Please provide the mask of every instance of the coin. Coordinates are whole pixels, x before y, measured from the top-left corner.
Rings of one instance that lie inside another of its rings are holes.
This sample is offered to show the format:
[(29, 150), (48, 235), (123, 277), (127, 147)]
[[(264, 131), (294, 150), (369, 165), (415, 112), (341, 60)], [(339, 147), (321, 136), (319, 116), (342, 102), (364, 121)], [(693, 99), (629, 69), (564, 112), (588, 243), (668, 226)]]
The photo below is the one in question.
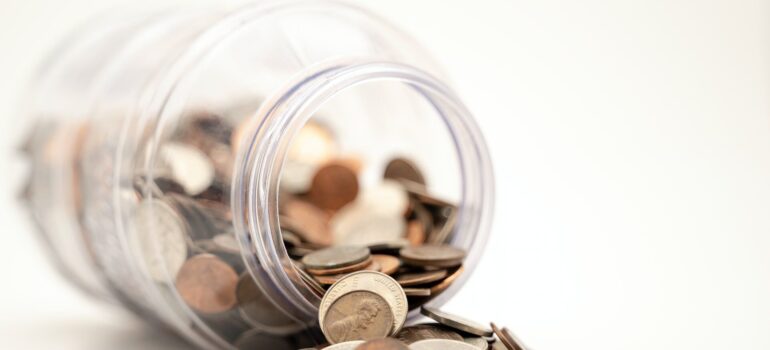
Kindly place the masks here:
[(390, 338), (381, 338), (367, 341), (356, 348), (356, 350), (409, 350), (408, 346), (400, 341)]
[(316, 280), (300, 267), (293, 270), (296, 271), (299, 276), (301, 281), (305, 283), (318, 297), (323, 297), (326, 291)]
[(494, 333), (505, 346), (509, 350), (523, 350), (524, 348), (507, 328), (500, 329), (495, 323), (490, 323), (491, 326)]
[(355, 341), (351, 341), (335, 344), (333, 344), (323, 348), (323, 350), (354, 350), (360, 345), (366, 342), (362, 340), (357, 340)]
[(326, 312), (334, 301), (343, 295), (353, 291), (366, 291), (373, 292), (383, 297), (388, 304), (393, 314), (393, 326), (390, 334), (394, 334), (400, 330), (405, 322), (408, 311), (408, 306), (406, 296), (398, 283), (391, 277), (379, 272), (365, 271), (360, 271), (349, 274), (331, 286), (321, 301), (319, 308), (319, 324), (325, 324), (324, 320)]
[(450, 314), (428, 306), (421, 306), (421, 314), (431, 318), (444, 325), (470, 334), (487, 337), (493, 335), (493, 330), (486, 326), (456, 315)]
[(336, 244), (355, 245), (364, 245), (368, 246), (402, 240), (406, 228), (406, 224), (403, 218), (399, 215), (374, 215), (365, 207), (356, 207), (352, 208), (348, 207), (339, 212), (331, 221), (332, 232)]
[(420, 245), (424, 243), (426, 239), (426, 235), (425, 231), (424, 226), (421, 222), (416, 220), (411, 220), (407, 225), (406, 237), (410, 244), (415, 246)]
[(370, 255), (375, 263), (376, 262), (380, 265), (380, 269), (383, 274), (391, 275), (397, 271), (401, 264), (400, 260), (397, 258), (389, 255), (379, 254)]
[(448, 276), (447, 270), (440, 270), (409, 273), (405, 273), (397, 275), (396, 279), (401, 286), (406, 287), (418, 285), (422, 285), (438, 281), (443, 279)]
[(223, 312), (231, 309), (237, 304), (236, 291), (239, 278), (234, 269), (214, 255), (202, 254), (193, 257), (186, 261), (178, 273), (175, 284), (182, 299), (192, 308), (203, 313), (209, 314)]
[(475, 347), (462, 341), (451, 340), (441, 339), (426, 339), (411, 344), (409, 349), (416, 350), (478, 350)]
[[(326, 269), (317, 269), (305, 268), (308, 272), (316, 276), (323, 276), (345, 274), (366, 269), (374, 271), (378, 269), (380, 265), (375, 265), (373, 266), (371, 258), (367, 258), (367, 259), (361, 262), (346, 266), (336, 268)], [(377, 269), (369, 268), (370, 267), (376, 267)]]
[(286, 228), (298, 235), (304, 240), (311, 243), (327, 246), (333, 243), (331, 233), (329, 227), (329, 219), (326, 213), (309, 203), (299, 200), (289, 200), (283, 206), (281, 211), (282, 217), (280, 220), (281, 226)]
[(425, 178), (417, 166), (413, 161), (403, 158), (394, 158), (387, 165), (384, 172), (384, 178), (400, 180), (402, 179), (411, 181), (425, 186), (426, 184)]
[(368, 187), (362, 191), (359, 199), (360, 205), (366, 206), (371, 215), (379, 215), (388, 216), (397, 215), (401, 217), (408, 211), (410, 204), (409, 195), (401, 184), (393, 180), (385, 180), (375, 186)]
[(431, 296), (431, 290), (428, 288), (403, 288), (403, 289), (405, 293), (408, 297), (424, 297)]
[(219, 234), (213, 237), (212, 242), (216, 245), (218, 249), (231, 254), (241, 254), (240, 246), (235, 237), (233, 233), (222, 233), (224, 234)]
[(427, 191), (426, 187), (421, 184), (411, 181), (404, 179), (402, 179), (399, 181), (409, 194), (411, 196), (426, 205), (441, 207), (450, 207), (455, 205), (445, 200), (432, 195)]
[(465, 251), (461, 249), (444, 244), (438, 245), (432, 245), (411, 246), (401, 249), (400, 254), (404, 263), (412, 265), (421, 266), (444, 267), (442, 268), (452, 267), (460, 265), (465, 257)]
[(331, 269), (343, 267), (360, 263), (370, 258), (370, 252), (368, 248), (361, 246), (351, 246), (338, 246), (322, 249), (306, 255), (302, 259), (303, 264), (309, 269)]
[(390, 336), (394, 321), (394, 316), (389, 305), (383, 297), (374, 292), (358, 290), (347, 293), (337, 298), (331, 303), (325, 313), (324, 320), (321, 328), (329, 343), (336, 343), (354, 340), (367, 340)]
[(359, 189), (358, 179), (354, 171), (344, 166), (337, 164), (329, 164), (320, 168), (316, 173), (312, 181), (312, 184), (308, 194), (309, 199), (320, 208), (331, 210), (337, 210), (351, 202), (357, 197)]
[(489, 344), (485, 338), (476, 336), (471, 336), (469, 337), (464, 337), (463, 340), (466, 343), (471, 345), (480, 350), (486, 350), (489, 348)]
[(441, 326), (437, 324), (418, 324), (420, 325), (409, 326), (402, 329), (396, 336), (396, 338), (407, 344), (411, 344), (415, 342), (427, 339), (442, 339), (462, 341), (463, 337), (457, 333)]
[(257, 286), (252, 276), (248, 272), (241, 275), (237, 286), (236, 293), (237, 300), (240, 312), (245, 321), (254, 327), (266, 333), (277, 335), (287, 335), (301, 330), (303, 326), (287, 315), (265, 296), (261, 289)]
[(155, 199), (151, 200), (142, 200), (132, 218), (128, 235), (137, 241), (150, 277), (156, 281), (167, 281), (175, 278), (187, 258), (188, 251), (185, 238), (187, 234), (183, 220), (172, 207), (160, 200)]
[(196, 195), (202, 192), (212, 184), (215, 174), (215, 169), (209, 158), (203, 152), (192, 146), (185, 144), (173, 142), (167, 142), (160, 147), (159, 154), (160, 167), (167, 166), (173, 179), (183, 187), (188, 195)]
[(430, 287), (431, 295), (437, 295), (445, 290), (464, 272), (464, 268), (461, 266), (453, 272), (451, 272), (449, 276), (439, 283), (435, 285)]

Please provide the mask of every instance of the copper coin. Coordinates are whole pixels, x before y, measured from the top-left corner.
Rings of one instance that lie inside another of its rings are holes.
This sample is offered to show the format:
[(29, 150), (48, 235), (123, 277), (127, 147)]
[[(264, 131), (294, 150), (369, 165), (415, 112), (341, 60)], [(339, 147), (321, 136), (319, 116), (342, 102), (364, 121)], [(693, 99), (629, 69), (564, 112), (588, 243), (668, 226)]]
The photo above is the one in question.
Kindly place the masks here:
[(435, 295), (439, 294), (445, 290), (464, 272), (464, 267), (460, 266), (445, 279), (439, 283), (435, 285), (430, 287), (431, 295)]
[(431, 318), (445, 326), (462, 331), (463, 332), (479, 336), (483, 336), (485, 337), (493, 335), (493, 330), (486, 326), (453, 314), (447, 313), (431, 307), (426, 306), (422, 306), (420, 312), (424, 315)]
[(389, 255), (379, 254), (375, 254), (371, 256), (373, 260), (379, 264), (381, 268), (381, 272), (386, 274), (391, 275), (397, 271), (401, 264), (401, 261), (397, 258)]
[(314, 269), (331, 269), (353, 265), (366, 260), (370, 258), (370, 252), (368, 248), (360, 246), (335, 246), (316, 251), (303, 257), (302, 262), (307, 268)]
[(410, 244), (414, 246), (420, 245), (424, 243), (426, 239), (425, 227), (424, 227), (423, 223), (417, 220), (412, 220), (407, 224), (407, 228), (406, 237)]
[(234, 269), (219, 258), (213, 255), (203, 254), (191, 258), (184, 263), (176, 278), (176, 287), (183, 300), (193, 309), (206, 314), (218, 313), (230, 310), (237, 304), (236, 289), (239, 279)]
[(359, 189), (357, 174), (349, 168), (338, 164), (329, 164), (319, 169), (313, 178), (311, 187), (308, 195), (310, 200), (320, 208), (336, 211), (351, 202), (357, 197)]
[(380, 338), (367, 341), (356, 348), (356, 350), (409, 350), (408, 346), (400, 341), (390, 338)]
[(282, 218), (280, 220), (281, 226), (298, 235), (304, 240), (311, 243), (326, 246), (333, 244), (333, 238), (329, 226), (329, 218), (327, 214), (315, 206), (307, 202), (299, 200), (289, 200), (284, 205), (281, 211)]
[(346, 294), (334, 301), (326, 312), (322, 326), (322, 331), (330, 343), (337, 343), (354, 340), (367, 340), (385, 337), (389, 336), (393, 327), (394, 317), (392, 310), (384, 298), (376, 293), (368, 291), (354, 291)]
[(447, 270), (442, 270), (408, 273), (400, 274), (395, 277), (396, 279), (402, 287), (407, 287), (411, 286), (428, 284), (434, 282), (439, 281), (445, 278), (448, 274)]
[(419, 266), (427, 266), (447, 268), (460, 265), (465, 257), (465, 251), (461, 249), (444, 244), (428, 244), (430, 245), (411, 246), (401, 249), (400, 254), (403, 261), (407, 264)]
[[(361, 262), (346, 266), (336, 268), (324, 269), (316, 269), (306, 268), (307, 271), (312, 274), (318, 276), (336, 275), (343, 274), (347, 274), (353, 272), (364, 270), (377, 271), (373, 269), (368, 269), (368, 267), (372, 266), (372, 258), (368, 258)], [(379, 268), (379, 264), (373, 266), (376, 266)]]
[(442, 339), (462, 341), (463, 337), (459, 334), (451, 330), (436, 324), (421, 324), (403, 328), (395, 337), (407, 344), (411, 344), (418, 341), (426, 339)]
[(523, 350), (523, 346), (521, 346), (507, 328), (500, 329), (492, 322), (490, 324), (494, 333), (508, 350)]
[[(315, 275), (314, 277), (320, 284), (325, 285), (331, 285), (335, 283), (339, 280), (346, 276), (349, 272), (347, 273), (343, 273), (332, 275)], [(360, 271), (372, 271), (381, 272), (381, 267), (376, 261), (372, 260), (370, 264)]]
[(428, 288), (403, 288), (405, 294), (409, 297), (426, 297), (431, 295), (431, 290)]
[(426, 184), (425, 178), (417, 166), (413, 161), (403, 158), (394, 158), (387, 165), (384, 172), (384, 178), (398, 180), (404, 179), (425, 186)]

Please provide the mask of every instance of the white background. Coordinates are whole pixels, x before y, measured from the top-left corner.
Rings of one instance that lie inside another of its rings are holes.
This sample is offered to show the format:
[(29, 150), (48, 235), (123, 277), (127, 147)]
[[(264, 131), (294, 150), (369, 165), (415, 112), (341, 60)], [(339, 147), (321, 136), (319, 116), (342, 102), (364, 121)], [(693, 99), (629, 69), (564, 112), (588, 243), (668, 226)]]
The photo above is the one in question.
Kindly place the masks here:
[[(587, 349), (770, 349), (770, 9), (769, 1), (713, 0), (566, 0), (508, 1), (370, 0), (358, 2), (413, 34), (438, 57), (477, 118), (488, 139), (496, 167), (498, 204), (491, 242), (475, 275), (447, 308), (481, 321), (494, 320), (509, 327), (536, 350)], [(120, 311), (91, 302), (70, 288), (49, 266), (13, 197), (25, 171), (12, 149), (28, 121), (18, 114), (17, 103), (37, 62), (69, 30), (93, 14), (118, 6), (136, 7), (185, 1), (114, 0), (88, 1), (0, 0), (0, 138), (4, 166), (0, 172), (2, 240), (0, 275), (0, 347), (4, 349), (148, 349), (186, 348), (183, 343), (147, 328)]]

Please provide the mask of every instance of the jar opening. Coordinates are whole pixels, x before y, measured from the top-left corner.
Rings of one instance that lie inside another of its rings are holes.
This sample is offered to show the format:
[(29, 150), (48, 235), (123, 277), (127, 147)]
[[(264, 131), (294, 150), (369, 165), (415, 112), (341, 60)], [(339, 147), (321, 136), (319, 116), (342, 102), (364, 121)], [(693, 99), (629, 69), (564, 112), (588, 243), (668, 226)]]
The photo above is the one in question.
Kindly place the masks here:
[[(236, 233), (244, 248), (248, 268), (269, 297), (296, 318), (311, 323), (315, 321), (320, 297), (303, 279), (302, 272), (291, 259), (298, 256), (285, 245), (288, 220), (282, 206), (296, 194), (307, 197), (308, 172), (301, 163), (346, 162), (345, 167), (359, 172), (360, 189), (371, 188), (381, 181), (386, 160), (400, 157), (414, 160), (424, 172), (428, 187), (439, 196), (457, 204), (456, 222), (447, 242), (467, 250), (466, 270), (450, 288), (429, 301), (440, 304), (451, 297), (469, 274), (485, 242), (493, 204), (491, 167), (482, 138), (468, 111), (451, 90), (434, 78), (415, 68), (388, 62), (338, 62), (319, 67), (297, 78), (260, 108), (253, 120), (255, 124), (241, 142), (240, 157), (237, 162), (232, 197)], [(342, 201), (337, 203), (325, 203), (331, 211), (342, 210), (352, 199)], [(334, 237), (332, 244), (349, 243), (349, 238)], [(402, 105), (394, 105), (390, 101), (407, 101)], [(292, 142), (305, 143), (299, 150)]]

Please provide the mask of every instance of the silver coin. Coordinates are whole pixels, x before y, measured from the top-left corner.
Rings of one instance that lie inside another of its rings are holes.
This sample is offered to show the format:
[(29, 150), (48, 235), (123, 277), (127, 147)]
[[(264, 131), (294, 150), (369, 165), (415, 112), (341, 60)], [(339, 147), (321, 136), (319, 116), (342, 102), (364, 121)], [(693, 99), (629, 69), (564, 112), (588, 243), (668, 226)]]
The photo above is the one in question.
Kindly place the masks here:
[(326, 248), (316, 251), (306, 255), (301, 259), (306, 268), (313, 269), (332, 269), (352, 265), (367, 260), (370, 256), (370, 252), (368, 248), (364, 246), (351, 245), (347, 246), (338, 246)]
[(400, 331), (405, 322), (408, 311), (408, 305), (405, 293), (398, 283), (394, 279), (389, 276), (379, 272), (369, 271), (358, 271), (350, 274), (344, 277), (331, 286), (323, 297), (319, 307), (319, 324), (323, 327), (326, 314), (333, 303), (338, 299), (344, 295), (354, 291), (366, 291), (375, 293), (382, 297), (388, 304), (394, 316), (393, 320), (394, 324), (390, 334), (395, 334)]
[(194, 147), (180, 143), (170, 142), (162, 145), (159, 152), (161, 164), (165, 164), (170, 172), (171, 177), (184, 188), (187, 195), (195, 195), (199, 194), (208, 188), (213, 182), (215, 175), (215, 170), (214, 166), (206, 154)]
[(422, 306), (421, 311), (422, 314), (433, 319), (438, 322), (446, 326), (471, 334), (484, 337), (493, 336), (493, 330), (489, 327), (464, 318), (459, 316), (444, 312), (428, 306)]
[(366, 342), (361, 340), (355, 340), (357, 341), (352, 341), (344, 342), (327, 346), (322, 349), (324, 350), (354, 350), (360, 345)]
[(225, 252), (233, 254), (240, 254), (240, 245), (232, 233), (223, 233), (217, 235), (213, 237), (212, 241), (216, 246), (216, 247)]
[(428, 339), (415, 342), (410, 345), (410, 349), (415, 350), (479, 350), (472, 345), (460, 341), (441, 339)]
[(480, 350), (487, 350), (489, 346), (489, 344), (485, 338), (476, 336), (472, 336), (470, 337), (464, 337), (463, 341), (466, 343), (471, 345)]
[(364, 205), (360, 202), (356, 202), (351, 206), (343, 207), (332, 219), (330, 224), (335, 244), (340, 244), (349, 245), (353, 244), (364, 245), (372, 245), (390, 242), (402, 239), (406, 229), (406, 222), (403, 217), (403, 214), (396, 214), (384, 215), (373, 212), (369, 206)]
[(171, 206), (159, 200), (144, 200), (139, 205), (133, 216), (129, 230), (130, 237), (135, 239), (143, 256), (150, 277), (156, 281), (164, 281), (173, 280), (187, 258), (188, 251), (186, 241), (186, 229), (183, 221)]

